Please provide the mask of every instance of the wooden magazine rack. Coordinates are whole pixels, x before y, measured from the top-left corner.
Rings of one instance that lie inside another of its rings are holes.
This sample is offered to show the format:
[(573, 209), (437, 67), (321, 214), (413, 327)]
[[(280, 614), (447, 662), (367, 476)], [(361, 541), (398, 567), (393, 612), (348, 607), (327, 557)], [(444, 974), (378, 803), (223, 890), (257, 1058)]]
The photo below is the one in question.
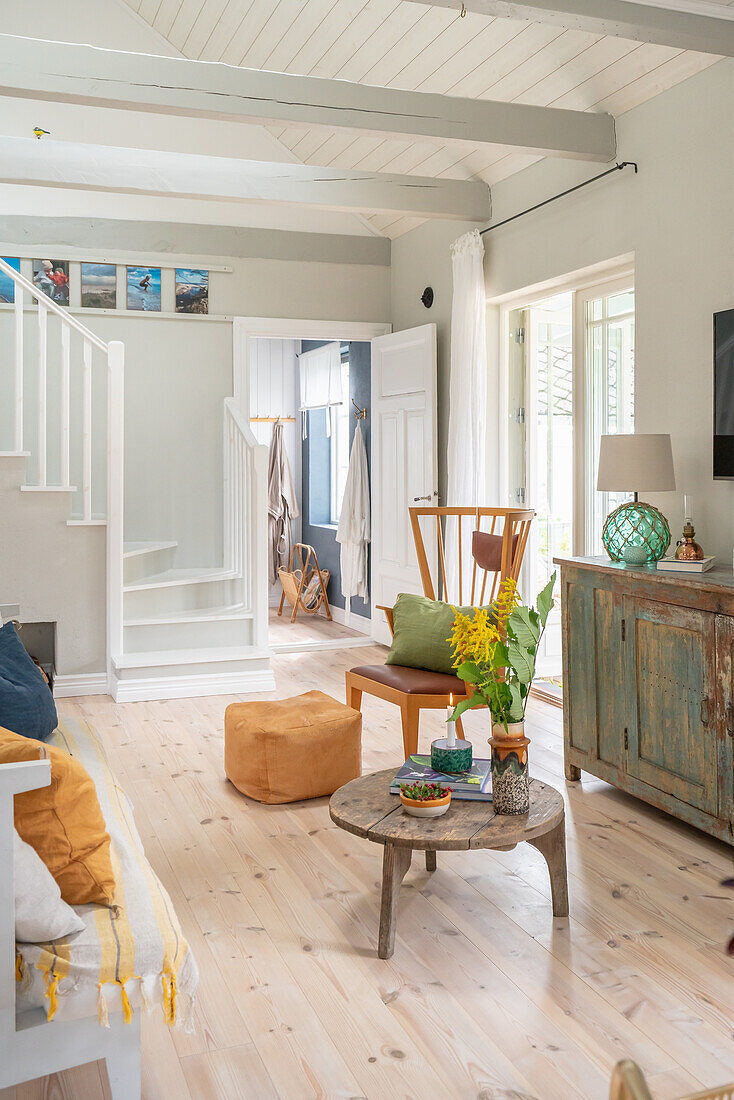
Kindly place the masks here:
[(332, 620), (326, 589), (330, 576), (329, 569), (320, 569), (315, 549), (310, 544), (294, 543), (290, 556), (288, 569), (279, 568), (278, 573), (282, 586), (282, 592), (278, 612), (280, 617), (286, 599), (292, 608), (291, 623), (295, 622), (299, 609), (308, 615), (317, 614), (323, 605), (328, 622)]

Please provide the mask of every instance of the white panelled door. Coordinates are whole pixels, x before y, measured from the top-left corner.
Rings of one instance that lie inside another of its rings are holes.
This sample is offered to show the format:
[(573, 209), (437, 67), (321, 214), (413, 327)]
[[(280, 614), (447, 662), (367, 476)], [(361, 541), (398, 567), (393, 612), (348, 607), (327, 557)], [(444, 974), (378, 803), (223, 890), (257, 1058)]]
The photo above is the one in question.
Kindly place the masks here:
[[(392, 606), (399, 592), (423, 592), (408, 511), (413, 504), (438, 504), (436, 371), (436, 325), (430, 324), (372, 340), (372, 425), (371, 448), (372, 492), (372, 557), (371, 582), (373, 635), (377, 641), (390, 645), (390, 634), (383, 613), (376, 610), (377, 605)], [(429, 550), (429, 565), (434, 569)]]

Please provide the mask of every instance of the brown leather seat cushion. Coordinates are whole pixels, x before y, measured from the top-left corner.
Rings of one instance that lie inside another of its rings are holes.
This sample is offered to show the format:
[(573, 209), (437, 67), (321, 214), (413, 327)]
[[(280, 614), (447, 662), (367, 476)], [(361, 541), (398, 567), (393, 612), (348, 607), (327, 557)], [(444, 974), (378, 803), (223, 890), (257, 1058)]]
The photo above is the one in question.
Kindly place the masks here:
[(351, 670), (353, 674), (358, 675), (407, 694), (447, 695), (451, 693), (458, 697), (464, 697), (466, 693), (465, 683), (455, 676), (398, 665), (369, 665), (356, 667)]
[[(500, 572), (502, 565), (503, 536), (475, 530), (472, 535), (472, 554), (479, 567), (489, 572)], [(512, 541), (512, 561), (516, 554), (519, 535), (515, 534)]]

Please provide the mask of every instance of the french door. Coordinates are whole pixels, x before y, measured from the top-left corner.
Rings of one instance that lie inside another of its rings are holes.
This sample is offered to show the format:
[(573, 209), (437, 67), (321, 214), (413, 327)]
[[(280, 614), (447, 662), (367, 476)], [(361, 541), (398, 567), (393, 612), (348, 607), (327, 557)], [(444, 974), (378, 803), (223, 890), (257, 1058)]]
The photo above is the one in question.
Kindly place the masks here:
[[(595, 491), (600, 435), (634, 431), (634, 282), (632, 274), (583, 288), (570, 287), (550, 297), (521, 300), (503, 311), (503, 367), (507, 415), (505, 500), (512, 505), (524, 504), (536, 510), (521, 579), (523, 597), (533, 600), (554, 570), (553, 557), (602, 553), (601, 528), (607, 512), (623, 499)], [(551, 614), (536, 665), (542, 676), (557, 676), (561, 670), (560, 605)]]

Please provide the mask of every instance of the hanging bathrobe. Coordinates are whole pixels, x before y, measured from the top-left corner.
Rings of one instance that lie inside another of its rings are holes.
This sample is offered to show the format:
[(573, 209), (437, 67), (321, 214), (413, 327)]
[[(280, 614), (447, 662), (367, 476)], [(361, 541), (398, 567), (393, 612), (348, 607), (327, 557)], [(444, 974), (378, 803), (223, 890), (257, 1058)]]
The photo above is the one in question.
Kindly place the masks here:
[(358, 420), (355, 430), (336, 539), (340, 546), (341, 589), (345, 599), (346, 616), (349, 617), (351, 596), (359, 596), (365, 602), (368, 598), (368, 544), (370, 540), (370, 497), (366, 450), (362, 436), (361, 426)]
[(271, 585), (277, 581), (279, 567), (288, 568), (292, 544), (291, 520), (299, 516), (297, 498), (283, 438), (283, 423), (275, 422), (269, 450), (268, 473), (268, 540), (269, 578)]

